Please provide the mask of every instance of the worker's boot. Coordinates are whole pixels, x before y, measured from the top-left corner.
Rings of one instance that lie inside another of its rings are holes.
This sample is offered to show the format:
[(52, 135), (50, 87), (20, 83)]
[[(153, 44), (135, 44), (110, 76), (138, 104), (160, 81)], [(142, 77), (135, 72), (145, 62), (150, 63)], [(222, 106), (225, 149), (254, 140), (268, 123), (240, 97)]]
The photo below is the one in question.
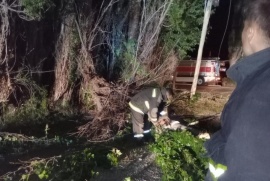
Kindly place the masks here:
[(155, 140), (154, 136), (150, 133), (146, 133), (145, 135), (144, 133), (144, 138), (145, 142), (150, 143), (154, 143), (155, 141)]
[(145, 143), (145, 139), (143, 134), (135, 134), (134, 137), (135, 144), (138, 146), (143, 146)]

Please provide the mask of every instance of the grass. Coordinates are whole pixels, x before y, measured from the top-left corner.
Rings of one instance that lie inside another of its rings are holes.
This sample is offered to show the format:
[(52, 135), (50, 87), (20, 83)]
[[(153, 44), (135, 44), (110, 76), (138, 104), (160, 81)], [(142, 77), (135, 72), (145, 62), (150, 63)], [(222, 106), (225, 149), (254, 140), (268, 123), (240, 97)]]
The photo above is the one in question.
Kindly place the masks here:
[(234, 81), (227, 77), (226, 77), (222, 79), (222, 85), (225, 86), (235, 86), (236, 84)]
[(181, 94), (183, 93), (178, 93), (176, 97), (180, 97), (175, 101), (173, 102), (172, 107), (177, 115), (192, 115), (196, 117), (203, 116), (208, 116), (213, 115), (220, 114), (224, 106), (228, 100), (229, 99), (229, 95), (213, 95), (205, 92), (203, 93), (198, 94), (194, 100), (190, 100), (189, 95), (189, 93)]
[(191, 107), (194, 115), (202, 116), (206, 116), (218, 114), (223, 110), (224, 106), (228, 100), (229, 96), (216, 95), (212, 95), (209, 93), (202, 93), (200, 99), (192, 104)]

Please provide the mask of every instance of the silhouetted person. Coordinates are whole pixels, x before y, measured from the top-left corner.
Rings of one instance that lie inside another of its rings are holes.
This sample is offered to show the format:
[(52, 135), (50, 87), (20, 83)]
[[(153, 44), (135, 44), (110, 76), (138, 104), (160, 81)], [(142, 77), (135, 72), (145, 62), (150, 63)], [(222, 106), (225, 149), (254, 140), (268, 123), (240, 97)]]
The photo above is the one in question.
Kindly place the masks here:
[(205, 146), (207, 150), (208, 154), (211, 159), (209, 165), (209, 171), (206, 178), (207, 181), (213, 180), (224, 181), (270, 181), (270, 80), (270, 0), (244, 0), (241, 8), (244, 26), (242, 33), (242, 44), (244, 57), (231, 67), (227, 72), (228, 77), (235, 81), (237, 85), (235, 89), (223, 110), (221, 118), (222, 125), (220, 130), (213, 135), (210, 140), (206, 142)]

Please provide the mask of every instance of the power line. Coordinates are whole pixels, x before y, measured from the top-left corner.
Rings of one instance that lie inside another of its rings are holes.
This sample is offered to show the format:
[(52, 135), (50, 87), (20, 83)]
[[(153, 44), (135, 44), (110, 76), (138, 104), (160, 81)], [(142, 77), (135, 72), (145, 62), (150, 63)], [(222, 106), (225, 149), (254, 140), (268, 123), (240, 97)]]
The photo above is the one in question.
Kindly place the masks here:
[(230, 0), (229, 10), (227, 20), (226, 26), (223, 36), (222, 40), (220, 44), (218, 55), (217, 57), (221, 56), (220, 55), (220, 53), (223, 43), (227, 30), (230, 17), (231, 12), (231, 8), (232, 0)]

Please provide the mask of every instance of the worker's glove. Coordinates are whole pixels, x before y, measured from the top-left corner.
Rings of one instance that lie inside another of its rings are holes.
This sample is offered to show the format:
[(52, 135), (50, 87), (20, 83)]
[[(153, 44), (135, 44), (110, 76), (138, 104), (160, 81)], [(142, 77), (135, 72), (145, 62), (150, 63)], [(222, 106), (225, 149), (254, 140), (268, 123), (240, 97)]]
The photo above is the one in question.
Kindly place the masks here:
[(163, 126), (169, 125), (170, 123), (170, 118), (167, 116), (162, 116), (160, 117), (159, 117), (158, 121), (158, 125)]
[(185, 126), (180, 124), (180, 122), (175, 120), (171, 120), (170, 124), (163, 127), (166, 129), (175, 130), (185, 130), (188, 128)]
[(159, 116), (164, 117), (164, 116), (168, 116), (168, 111), (166, 107), (165, 109), (160, 112), (159, 111)]
[(164, 127), (165, 127), (169, 125), (170, 125), (170, 121), (169, 117), (165, 116), (160, 116), (162, 117), (159, 117), (158, 121), (157, 121), (154, 123), (153, 123), (155, 127), (156, 132), (158, 133), (162, 133), (164, 129)]

